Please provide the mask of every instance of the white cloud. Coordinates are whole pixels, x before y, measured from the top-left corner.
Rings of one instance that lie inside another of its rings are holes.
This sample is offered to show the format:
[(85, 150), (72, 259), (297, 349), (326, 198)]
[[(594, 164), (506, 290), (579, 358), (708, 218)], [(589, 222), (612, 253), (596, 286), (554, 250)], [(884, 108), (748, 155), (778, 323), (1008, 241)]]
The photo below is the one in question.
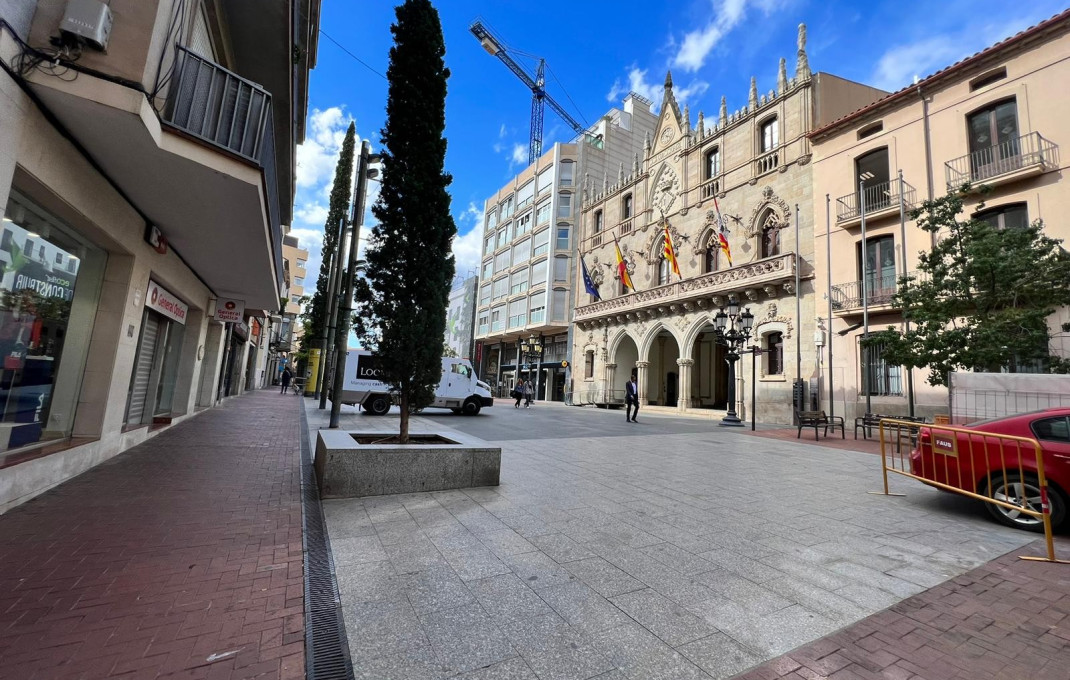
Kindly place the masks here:
[(510, 156), (510, 169), (517, 165), (526, 166), (528, 161), (528, 154), (529, 150), (527, 145), (515, 143), (512, 148)]
[(875, 87), (891, 91), (897, 90), (911, 83), (914, 75), (922, 77), (952, 62), (959, 55), (961, 48), (945, 37), (929, 38), (910, 44), (896, 46), (885, 52), (878, 61), (872, 80)]
[(296, 182), (298, 187), (309, 187), (318, 186), (325, 180), (329, 182), (333, 176), (338, 154), (345, 136), (346, 131), (353, 118), (344, 112), (342, 107), (331, 107), (324, 110), (314, 109), (308, 119), (308, 134), (304, 142), (297, 147)]
[[(654, 112), (659, 109), (662, 99), (664, 88), (664, 81), (647, 80), (648, 69), (641, 69), (634, 65), (628, 69), (627, 84), (623, 83), (618, 79), (614, 84), (607, 96), (607, 100), (616, 103), (629, 92), (634, 92), (654, 102)], [(674, 93), (678, 102), (682, 105), (690, 101), (694, 101), (707, 91), (710, 83), (695, 78), (685, 86), (674, 85)]]
[[(458, 276), (466, 277), (471, 273), (478, 273), (480, 265), (482, 252), (482, 228), (484, 213), (473, 203), (469, 203), (468, 207), (459, 219), (458, 235), (454, 237), (451, 248), (455, 258), (455, 271)], [(463, 231), (466, 225), (468, 230)]]
[(710, 53), (720, 40), (740, 24), (745, 17), (748, 5), (754, 5), (767, 16), (791, 0), (709, 0), (713, 10), (709, 22), (703, 27), (685, 34), (673, 59), (673, 66), (678, 67), (688, 72), (695, 72), (704, 65)]

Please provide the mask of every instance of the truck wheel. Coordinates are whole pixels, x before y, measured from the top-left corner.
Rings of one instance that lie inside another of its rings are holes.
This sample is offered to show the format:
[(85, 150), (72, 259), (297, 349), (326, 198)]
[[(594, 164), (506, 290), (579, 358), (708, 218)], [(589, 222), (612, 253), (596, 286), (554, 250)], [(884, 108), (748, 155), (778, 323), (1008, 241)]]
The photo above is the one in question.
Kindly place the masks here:
[(364, 402), (363, 407), (369, 414), (378, 416), (385, 415), (389, 412), (391, 403), (389, 398), (385, 395), (374, 395)]
[(464, 415), (473, 416), (478, 415), (481, 409), (481, 404), (479, 400), (473, 397), (469, 397), (463, 404), (463, 411)]

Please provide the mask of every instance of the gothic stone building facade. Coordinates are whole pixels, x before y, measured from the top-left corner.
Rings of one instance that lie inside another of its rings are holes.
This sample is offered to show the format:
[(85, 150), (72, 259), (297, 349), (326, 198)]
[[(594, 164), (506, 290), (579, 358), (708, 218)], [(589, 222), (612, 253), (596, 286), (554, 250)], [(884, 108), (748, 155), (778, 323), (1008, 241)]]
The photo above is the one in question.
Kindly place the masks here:
[[(580, 289), (574, 314), (573, 385), (574, 402), (620, 403), (628, 376), (637, 374), (641, 403), (678, 409), (727, 409), (729, 376), (725, 348), (714, 341), (714, 315), (733, 298), (756, 316), (750, 343), (769, 350), (756, 359), (758, 418), (767, 422), (792, 422), (792, 381), (799, 378), (818, 384), (814, 287), (810, 131), (876, 99), (882, 92), (826, 74), (811, 74), (805, 51), (805, 28), (800, 25), (796, 72), (789, 80), (783, 58), (775, 90), (760, 95), (752, 78), (748, 106), (729, 115), (724, 97), (715, 123), (707, 124), (701, 112), (695, 127), (686, 108), (681, 113), (668, 75), (655, 134), (627, 175), (623, 167), (612, 186), (609, 177), (585, 177), (579, 253), (598, 289), (600, 302)], [(744, 395), (749, 405), (752, 355), (745, 355), (737, 364), (737, 411), (745, 416)], [(673, 238), (681, 276), (671, 272), (664, 255), (665, 225)], [(617, 274), (617, 243), (636, 290), (624, 290)], [(718, 206), (730, 248), (731, 264), (719, 245)]]

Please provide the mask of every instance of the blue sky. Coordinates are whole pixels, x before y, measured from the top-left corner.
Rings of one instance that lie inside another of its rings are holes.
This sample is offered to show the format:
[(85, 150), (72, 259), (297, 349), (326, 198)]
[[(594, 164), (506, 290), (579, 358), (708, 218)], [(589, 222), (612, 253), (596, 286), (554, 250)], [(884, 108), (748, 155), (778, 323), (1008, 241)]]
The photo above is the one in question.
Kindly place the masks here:
[[(1065, 9), (1065, 0), (1031, 0), (1014, 4), (995, 0), (876, 0), (681, 0), (677, 2), (472, 1), (442, 0), (435, 2), (442, 22), (451, 74), (447, 104), (447, 170), (453, 174), (452, 211), (460, 233), (453, 246), (461, 275), (478, 266), (483, 202), (526, 164), (531, 92), (498, 60), (485, 52), (467, 28), (478, 16), (511, 48), (547, 59), (547, 90), (581, 122), (593, 122), (633, 89), (658, 103), (666, 69), (672, 69), (678, 102), (689, 105), (693, 124), (700, 110), (715, 116), (723, 94), (731, 111), (745, 105), (751, 76), (756, 76), (760, 93), (775, 88), (778, 58), (787, 58), (789, 75), (794, 69), (798, 23), (807, 23), (810, 67), (892, 91)], [(313, 287), (320, 264), (319, 248), (338, 148), (350, 119), (355, 121), (358, 136), (370, 140), (374, 153), (385, 117), (386, 79), (394, 1), (323, 0), (318, 66), (312, 73), (307, 141), (298, 149), (298, 185), (293, 232), (310, 251), (308, 287)], [(547, 107), (544, 146), (571, 139), (571, 130)], [(520, 62), (532, 71), (536, 61), (518, 56)]]

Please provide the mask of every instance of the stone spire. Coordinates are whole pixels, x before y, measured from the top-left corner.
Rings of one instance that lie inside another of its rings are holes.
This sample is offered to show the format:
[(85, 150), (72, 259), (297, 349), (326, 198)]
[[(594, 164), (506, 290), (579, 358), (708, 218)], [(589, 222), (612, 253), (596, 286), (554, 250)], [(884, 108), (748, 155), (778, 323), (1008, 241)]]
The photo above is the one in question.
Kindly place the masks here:
[(635, 152), (633, 160), (633, 175), (637, 177), (640, 172), (640, 164), (638, 152)]
[(806, 28), (805, 24), (800, 24), (798, 30), (798, 50), (797, 55), (796, 78), (797, 82), (811, 78), (811, 73), (805, 49), (806, 41)]
[(649, 156), (651, 149), (651, 140), (650, 133), (648, 132), (645, 134), (644, 147), (645, 156)]
[(758, 99), (756, 83), (756, 78), (752, 76), (750, 86), (748, 101), (748, 109), (753, 110), (757, 108), (758, 103)]
[(666, 78), (664, 84), (664, 90), (672, 90), (673, 84), (671, 74), (671, 70), (667, 70)]
[(619, 168), (618, 181), (620, 185), (623, 185), (625, 180), (625, 171), (624, 162), (620, 162)]
[(718, 126), (721, 127), (725, 126), (727, 123), (727, 114), (726, 97), (722, 95), (720, 106), (718, 122)]
[(603, 188), (603, 194), (608, 193), (609, 188), (608, 171), (604, 171)]
[(783, 94), (787, 88), (786, 63), (786, 59), (782, 58), (779, 61), (779, 65), (777, 85), (777, 95)]
[(589, 199), (590, 187), (590, 179), (589, 172), (585, 172), (583, 179), (583, 199), (585, 202)]
[(684, 121), (683, 129), (685, 135), (691, 131), (690, 115), (689, 106), (685, 104), (684, 109)]
[(704, 113), (700, 110), (697, 123), (697, 134), (700, 140), (704, 137), (705, 133), (704, 126)]
[(662, 109), (670, 111), (675, 117), (677, 124), (682, 127), (681, 113), (673, 92), (673, 84), (671, 75), (671, 71), (667, 71), (664, 88), (664, 93)]

